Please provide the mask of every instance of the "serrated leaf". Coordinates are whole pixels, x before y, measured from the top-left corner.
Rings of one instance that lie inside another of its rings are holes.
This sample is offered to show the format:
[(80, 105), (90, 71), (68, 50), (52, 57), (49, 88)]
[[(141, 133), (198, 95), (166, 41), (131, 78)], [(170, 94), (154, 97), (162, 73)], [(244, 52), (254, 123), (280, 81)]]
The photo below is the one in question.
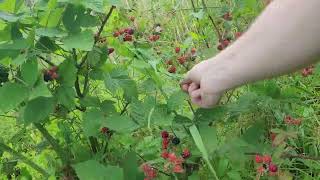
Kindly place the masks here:
[(128, 116), (124, 116), (114, 115), (115, 116), (111, 116), (102, 124), (105, 126), (109, 128), (118, 132), (129, 132), (135, 130), (137, 128), (137, 124), (134, 123)]
[(14, 83), (5, 83), (0, 89), (0, 112), (6, 112), (14, 108), (15, 108), (28, 97), (29, 93), (29, 89), (23, 85), (22, 84)]
[(92, 136), (97, 136), (102, 125), (105, 120), (104, 115), (104, 114), (101, 110), (97, 109), (93, 109), (91, 110), (86, 112), (83, 116), (83, 121), (82, 125), (84, 133), (87, 137)]
[(55, 28), (39, 28), (35, 30), (36, 34), (36, 35), (40, 36), (44, 36), (53, 38), (58, 37), (60, 38), (65, 37), (68, 35), (67, 33), (59, 29)]
[(58, 98), (58, 102), (65, 106), (66, 108), (71, 109), (75, 107), (75, 99), (76, 95), (75, 90), (71, 87), (60, 86), (57, 90), (57, 94), (56, 97)]
[(21, 68), (21, 72), (22, 78), (29, 86), (33, 86), (36, 81), (37, 81), (38, 77), (38, 64), (37, 60), (33, 59), (29, 59), (31, 60), (27, 60), (24, 64), (22, 64)]
[(182, 106), (184, 102), (187, 97), (186, 93), (185, 93), (181, 91), (176, 91), (178, 92), (173, 93), (169, 98), (167, 103), (168, 105), (169, 110), (173, 111), (178, 109)]
[(59, 75), (63, 85), (68, 86), (73, 86), (75, 81), (76, 81), (77, 69), (74, 64), (72, 59), (67, 59), (59, 66), (58, 73)]
[(55, 103), (54, 98), (42, 97), (38, 97), (28, 102), (24, 111), (24, 121), (26, 124), (33, 123), (40, 123), (44, 121), (54, 110), (55, 106)]
[(40, 82), (36, 84), (36, 85), (32, 90), (29, 97), (29, 100), (31, 100), (38, 97), (42, 96), (43, 97), (52, 97), (52, 95), (47, 86), (43, 81), (38, 81)]
[(68, 50), (72, 50), (73, 48), (85, 51), (91, 51), (93, 47), (94, 43), (94, 39), (93, 34), (90, 30), (86, 30), (79, 33), (75, 33), (69, 34), (69, 35), (64, 41), (63, 39), (64, 47)]
[(80, 179), (81, 180), (107, 180), (119, 180), (123, 179), (123, 171), (121, 168), (114, 166), (105, 166), (94, 160), (89, 160), (87, 161), (73, 165), (77, 174), (77, 175)]
[(2, 12), (0, 12), (0, 19), (2, 19), (9, 22), (17, 22), (20, 18), (20, 17), (13, 14)]
[(136, 180), (136, 178), (138, 171), (138, 161), (137, 156), (135, 152), (128, 152), (126, 155), (125, 159), (123, 160), (122, 165), (124, 172), (124, 180)]

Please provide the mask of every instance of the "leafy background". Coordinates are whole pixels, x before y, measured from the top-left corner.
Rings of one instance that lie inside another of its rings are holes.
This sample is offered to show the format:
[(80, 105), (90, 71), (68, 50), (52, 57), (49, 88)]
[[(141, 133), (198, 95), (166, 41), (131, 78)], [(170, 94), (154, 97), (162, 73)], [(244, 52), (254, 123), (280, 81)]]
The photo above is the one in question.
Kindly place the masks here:
[[(221, 40), (228, 38), (235, 42), (235, 32), (244, 32), (266, 5), (264, 1), (256, 0), (217, 0), (213, 1), (199, 0), (164, 1), (156, 0), (20, 0), (0, 0), (0, 131), (1, 179), (116, 179), (144, 179), (143, 173), (139, 168), (142, 163), (148, 163), (158, 170), (157, 179), (317, 179), (320, 175), (319, 151), (320, 145), (319, 97), (319, 66), (315, 66), (312, 76), (303, 77), (300, 72), (282, 77), (245, 86), (229, 92), (223, 98), (220, 106), (210, 110), (198, 108), (192, 105), (185, 94), (180, 91), (179, 83), (185, 72), (195, 64), (218, 53), (217, 46)], [(171, 134), (180, 138), (181, 143), (174, 149), (178, 152), (187, 147), (191, 152), (191, 156), (185, 163), (185, 173), (179, 174), (170, 172), (166, 173), (163, 166), (166, 162), (161, 156), (161, 130), (167, 130)], [(253, 160), (255, 154), (271, 154), (274, 162), (278, 165), (279, 171), (276, 176), (258, 176), (256, 170), (257, 166)], [(122, 36), (114, 38), (114, 33), (128, 27), (134, 29), (133, 41), (123, 41)], [(58, 67), (56, 79), (46, 82), (43, 77), (46, 71), (53, 67)], [(303, 119), (300, 126), (286, 124), (283, 120), (286, 115)], [(176, 68), (177, 73), (169, 73), (167, 63), (170, 59)], [(181, 56), (187, 57), (187, 62), (182, 65), (176, 60)], [(162, 33), (155, 32), (155, 25), (161, 23)], [(160, 35), (159, 41), (150, 41), (149, 36)], [(221, 17), (227, 13), (232, 13), (232, 21)], [(103, 127), (109, 127), (108, 135), (101, 133)], [(196, 55), (190, 56), (191, 48), (197, 48)], [(270, 138), (270, 133), (278, 134), (274, 142)], [(181, 47), (181, 53), (175, 53), (175, 47)], [(109, 54), (110, 48), (114, 48), (115, 52)], [(188, 169), (186, 165), (191, 165), (193, 169)]]

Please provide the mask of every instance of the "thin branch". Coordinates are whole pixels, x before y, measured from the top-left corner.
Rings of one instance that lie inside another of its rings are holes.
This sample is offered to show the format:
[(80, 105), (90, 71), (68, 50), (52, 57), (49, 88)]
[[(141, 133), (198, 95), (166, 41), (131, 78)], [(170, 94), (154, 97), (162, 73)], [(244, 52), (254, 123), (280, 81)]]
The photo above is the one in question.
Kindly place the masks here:
[(52, 137), (44, 126), (38, 123), (34, 123), (34, 125), (41, 133), (44, 137), (50, 144), (61, 159), (63, 163), (67, 164), (71, 163), (70, 162), (69, 156), (66, 153), (60, 146), (56, 140)]
[(46, 172), (46, 170), (42, 168), (29, 159), (13, 149), (6, 145), (1, 142), (0, 143), (0, 149), (9, 153), (15, 157), (19, 158), (20, 160), (34, 169), (40, 173), (46, 178), (43, 179), (47, 179), (50, 176), (48, 172)]
[(204, 0), (202, 0), (202, 4), (204, 9), (207, 13), (209, 18), (211, 21), (216, 32), (220, 42), (221, 40), (222, 42), (223, 37), (222, 39), (222, 35), (212, 16), (208, 13), (207, 7)]
[[(101, 35), (101, 34), (103, 30), (111, 15), (113, 11), (116, 7), (117, 6), (112, 6), (109, 11), (108, 13), (102, 22), (102, 23), (98, 31), (95, 36), (94, 46), (99, 40)], [(88, 54), (86, 54), (82, 59), (82, 60), (79, 65), (79, 67), (82, 67), (84, 64), (88, 56)]]
[(51, 66), (57, 66), (55, 64), (43, 57), (39, 55), (36, 55), (36, 56)]

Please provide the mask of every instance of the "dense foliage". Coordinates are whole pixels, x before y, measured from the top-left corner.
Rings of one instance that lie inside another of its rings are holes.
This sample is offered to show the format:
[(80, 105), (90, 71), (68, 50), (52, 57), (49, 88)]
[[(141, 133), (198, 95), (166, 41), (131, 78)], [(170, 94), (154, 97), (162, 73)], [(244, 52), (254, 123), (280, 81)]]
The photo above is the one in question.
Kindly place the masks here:
[(317, 179), (320, 175), (320, 122), (319, 117), (320, 71), (318, 66), (311, 66), (299, 72), (276, 79), (260, 82), (230, 91), (222, 99), (221, 104), (213, 109), (203, 109), (192, 106), (186, 94), (180, 91), (179, 82), (185, 73), (197, 63), (211, 57), (235, 41), (265, 7), (267, 1), (253, 0), (182, 0), (178, 1), (152, 0), (24, 0), (0, 0), (0, 157), (1, 179), (63, 179), (104, 180), (201, 179), (205, 180), (210, 179)]

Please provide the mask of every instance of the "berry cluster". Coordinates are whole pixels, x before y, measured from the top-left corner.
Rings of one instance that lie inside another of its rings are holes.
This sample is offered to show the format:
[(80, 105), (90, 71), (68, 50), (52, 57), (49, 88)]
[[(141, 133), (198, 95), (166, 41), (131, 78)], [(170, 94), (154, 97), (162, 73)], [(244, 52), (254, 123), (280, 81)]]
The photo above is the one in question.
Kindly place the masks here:
[(307, 67), (303, 69), (301, 73), (303, 77), (306, 77), (313, 74), (314, 66), (309, 66), (311, 67)]
[(180, 139), (177, 137), (171, 137), (167, 131), (163, 131), (161, 132), (162, 142), (162, 150), (161, 157), (167, 160), (167, 162), (164, 166), (164, 170), (166, 171), (170, 171), (176, 173), (182, 173), (184, 172), (183, 165), (184, 161), (191, 156), (191, 152), (187, 149), (183, 149), (181, 156), (177, 156), (175, 152), (176, 150), (176, 148), (174, 147), (170, 149), (169, 148), (170, 142), (175, 146), (179, 145), (180, 143)]
[(153, 167), (150, 165), (146, 163), (145, 163), (141, 165), (141, 168), (144, 173), (145, 177), (144, 180), (151, 180), (156, 178), (157, 176), (157, 170)]
[(149, 37), (149, 41), (154, 42), (158, 41), (160, 39), (160, 35), (156, 34), (154, 35), (150, 35)]
[(301, 122), (301, 119), (295, 119), (290, 116), (286, 116), (284, 119), (285, 124), (290, 125), (297, 125), (297, 126), (301, 124), (302, 120)]
[(231, 39), (223, 39), (225, 40), (221, 40), (219, 45), (217, 47), (218, 50), (221, 51), (227, 47), (229, 46), (230, 42)]
[(124, 40), (122, 41), (126, 41), (128, 42), (133, 41), (134, 29), (129, 27), (128, 28), (122, 29), (117, 31), (113, 33), (113, 36), (118, 38), (120, 37)]
[[(194, 60), (196, 59), (197, 54), (197, 50), (196, 48), (192, 48), (189, 53), (184, 53), (180, 56), (178, 56), (177, 61), (180, 65), (184, 65), (189, 59), (193, 61)], [(172, 60), (167, 60), (166, 63), (167, 66), (168, 64), (168, 72), (171, 73), (176, 73), (176, 71), (177, 69)], [(181, 48), (180, 47), (176, 47), (175, 49), (175, 53), (178, 54), (181, 52)]]
[(49, 70), (45, 70), (44, 73), (44, 81), (48, 82), (51, 81), (55, 80), (59, 78), (59, 76), (57, 72), (58, 68), (57, 66), (55, 66), (51, 67)]
[(269, 172), (269, 175), (272, 176), (276, 175), (277, 171), (278, 171), (278, 167), (273, 162), (272, 164), (272, 159), (270, 155), (264, 155), (262, 156), (257, 154), (256, 156), (255, 154), (255, 162), (258, 164), (263, 164), (257, 168), (257, 171), (260, 176), (263, 175), (267, 172)]

